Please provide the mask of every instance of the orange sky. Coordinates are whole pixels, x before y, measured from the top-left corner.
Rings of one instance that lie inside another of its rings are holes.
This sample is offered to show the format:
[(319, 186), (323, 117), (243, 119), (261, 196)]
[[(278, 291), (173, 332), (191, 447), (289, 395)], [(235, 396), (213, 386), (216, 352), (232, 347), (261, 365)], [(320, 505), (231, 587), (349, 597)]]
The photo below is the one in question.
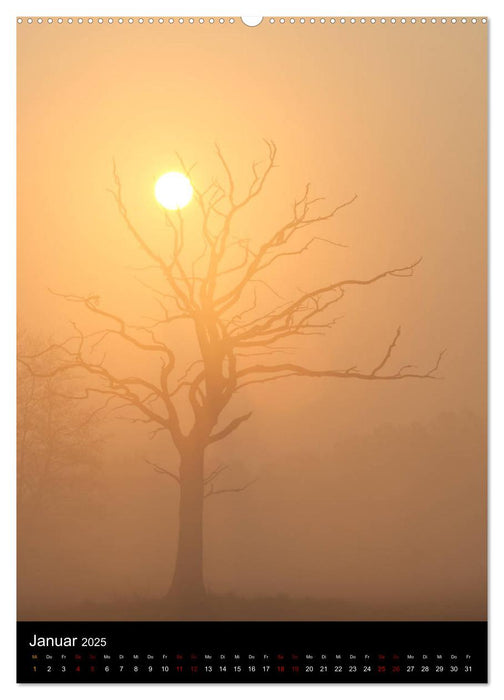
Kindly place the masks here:
[[(79, 311), (46, 291), (100, 295), (104, 307), (127, 315), (134, 324), (155, 311), (152, 298), (130, 267), (148, 264), (125, 229), (108, 189), (113, 186), (112, 159), (117, 163), (127, 207), (134, 222), (156, 248), (166, 250), (166, 229), (152, 190), (160, 174), (178, 167), (175, 150), (196, 167), (193, 181), (201, 187), (222, 173), (213, 145), (219, 142), (242, 188), (249, 182), (252, 161), (265, 158), (263, 138), (275, 140), (279, 160), (263, 196), (237, 222), (238, 234), (257, 242), (290, 216), (292, 203), (309, 181), (326, 208), (357, 195), (356, 201), (315, 233), (348, 247), (313, 246), (304, 256), (279, 266), (271, 280), (282, 295), (347, 277), (365, 277), (424, 258), (414, 276), (348, 292), (338, 311), (345, 317), (325, 338), (317, 338), (302, 351), (312, 366), (373, 367), (382, 356), (399, 324), (403, 328), (393, 367), (412, 363), (424, 370), (433, 366), (440, 350), (447, 348), (438, 382), (416, 381), (385, 384), (297, 380), (246, 392), (236, 404), (254, 409), (254, 418), (220, 450), (247, 474), (262, 476), (248, 492), (226, 496), (208, 516), (207, 571), (213, 588), (248, 595), (275, 593), (401, 600), (427, 618), (439, 600), (459, 599), (456, 615), (482, 617), (485, 606), (484, 450), (486, 351), (486, 25), (270, 25), (248, 28), (238, 22), (234, 25), (18, 25), (18, 303), (20, 323), (32, 333), (63, 338), (70, 318), (89, 323)], [(172, 495), (166, 485), (165, 502), (159, 497), (159, 477), (138, 464), (144, 454), (170, 454), (168, 445), (147, 443), (140, 431), (123, 434), (117, 425), (104, 455), (103, 480), (110, 490), (109, 516), (81, 526), (91, 535), (73, 556), (64, 542), (48, 553), (48, 560), (64, 556), (72, 590), (102, 595), (162, 592), (173, 548)], [(192, 254), (201, 251), (197, 212), (191, 203), (184, 211)], [(427, 434), (425, 452), (408, 457), (407, 444), (414, 426)], [(39, 589), (50, 599), (50, 569), (39, 571)], [(142, 565), (131, 567), (131, 548), (142, 552)]]

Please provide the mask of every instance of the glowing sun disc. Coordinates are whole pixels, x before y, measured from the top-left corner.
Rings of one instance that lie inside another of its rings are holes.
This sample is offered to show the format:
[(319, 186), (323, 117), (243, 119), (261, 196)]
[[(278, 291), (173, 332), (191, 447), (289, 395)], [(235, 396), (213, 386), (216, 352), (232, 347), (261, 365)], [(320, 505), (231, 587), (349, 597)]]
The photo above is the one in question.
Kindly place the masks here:
[(171, 210), (176, 210), (185, 207), (191, 200), (193, 193), (193, 189), (189, 180), (186, 176), (178, 172), (168, 172), (161, 176), (157, 181), (155, 187), (155, 196), (158, 202), (165, 208)]

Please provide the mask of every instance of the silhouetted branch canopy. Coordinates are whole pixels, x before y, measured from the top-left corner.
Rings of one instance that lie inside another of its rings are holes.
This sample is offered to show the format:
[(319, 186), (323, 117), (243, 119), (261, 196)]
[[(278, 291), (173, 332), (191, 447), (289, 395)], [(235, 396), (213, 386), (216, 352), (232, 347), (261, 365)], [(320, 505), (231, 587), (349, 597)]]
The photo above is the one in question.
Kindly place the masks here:
[[(37, 353), (20, 355), (20, 361), (36, 376), (49, 377), (80, 370), (90, 378), (89, 387), (75, 398), (103, 395), (105, 401), (135, 409), (139, 417), (130, 420), (155, 424), (151, 437), (167, 430), (180, 452), (195, 435), (207, 446), (224, 439), (252, 416), (248, 413), (238, 416), (218, 430), (219, 419), (237, 391), (251, 384), (261, 384), (291, 377), (351, 379), (382, 381), (435, 378), (444, 350), (430, 369), (416, 371), (410, 363), (395, 371), (388, 369), (401, 336), (400, 326), (387, 348), (371, 369), (310, 367), (295, 361), (260, 363), (251, 358), (295, 351), (294, 344), (285, 340), (327, 334), (342, 317), (333, 312), (350, 289), (375, 285), (386, 279), (411, 277), (422, 260), (378, 271), (370, 276), (354, 276), (300, 290), (286, 299), (276, 288), (270, 274), (279, 262), (289, 263), (316, 246), (325, 246), (328, 253), (340, 254), (345, 247), (330, 230), (335, 216), (356, 201), (356, 194), (335, 205), (326, 206), (323, 198), (313, 195), (310, 182), (293, 204), (283, 223), (268, 230), (267, 222), (261, 222), (260, 233), (254, 241), (241, 235), (237, 216), (264, 192), (277, 165), (277, 147), (272, 141), (265, 140), (266, 154), (262, 162), (253, 162), (248, 183), (238, 183), (223, 148), (216, 144), (216, 154), (223, 176), (223, 183), (214, 177), (204, 188), (198, 186), (194, 165), (188, 166), (179, 155), (180, 166), (193, 185), (194, 199), (200, 222), (200, 247), (194, 252), (194, 229), (191, 233), (192, 247), (186, 246), (186, 224), (182, 211), (163, 211), (169, 250), (162, 254), (134, 222), (125, 205), (121, 182), (115, 162), (113, 168), (114, 187), (111, 191), (126, 231), (138, 246), (146, 264), (134, 269), (149, 276), (148, 280), (138, 279), (152, 294), (159, 316), (150, 316), (147, 323), (130, 323), (117, 311), (103, 307), (99, 295), (56, 294), (68, 303), (79, 305), (97, 322), (98, 328), (86, 334), (74, 323), (72, 336)], [(109, 352), (114, 339), (141, 353), (145, 368), (124, 377), (117, 370), (118, 351)], [(192, 358), (181, 344), (175, 344), (177, 322), (191, 325), (197, 354)], [(182, 428), (181, 401), (186, 403), (192, 415), (192, 425)], [(47, 369), (47, 357), (54, 358), (52, 369)], [(322, 224), (326, 225), (322, 232), (316, 230)]]

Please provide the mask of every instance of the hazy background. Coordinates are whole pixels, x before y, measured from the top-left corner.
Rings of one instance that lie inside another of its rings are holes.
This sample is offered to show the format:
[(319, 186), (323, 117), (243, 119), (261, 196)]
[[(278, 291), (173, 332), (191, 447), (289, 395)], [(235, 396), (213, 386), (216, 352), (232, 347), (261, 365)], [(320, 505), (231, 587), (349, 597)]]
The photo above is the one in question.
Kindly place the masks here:
[[(270, 280), (285, 298), (302, 288), (351, 277), (365, 277), (424, 258), (412, 279), (391, 278), (371, 287), (349, 290), (336, 312), (345, 315), (325, 338), (313, 337), (299, 352), (312, 367), (376, 367), (400, 324), (403, 332), (390, 366), (416, 365), (419, 372), (432, 368), (441, 349), (447, 348), (437, 381), (371, 382), (295, 379), (245, 390), (235, 405), (254, 410), (253, 417), (209, 455), (209, 467), (228, 464), (224, 482), (233, 487), (259, 477), (246, 491), (207, 499), (205, 569), (208, 588), (216, 594), (257, 600), (252, 617), (274, 617), (284, 598), (322, 600), (320, 616), (362, 619), (485, 619), (486, 241), (486, 28), (482, 25), (268, 25), (258, 27), (203, 25), (19, 25), (18, 30), (18, 300), (20, 325), (32, 344), (67, 337), (71, 319), (91, 331), (93, 319), (46, 291), (100, 295), (104, 307), (139, 323), (156, 310), (151, 293), (136, 280), (142, 273), (130, 268), (147, 264), (119, 217), (110, 193), (114, 157), (130, 215), (147, 239), (162, 250), (168, 234), (152, 192), (155, 179), (178, 166), (174, 151), (198, 165), (192, 178), (199, 187), (223, 175), (212, 145), (218, 140), (244, 190), (249, 183), (252, 161), (264, 158), (263, 136), (276, 141), (279, 162), (263, 195), (237, 223), (237, 234), (257, 243), (290, 217), (293, 200), (308, 181), (329, 207), (359, 194), (357, 201), (315, 232), (349, 247), (312, 246), (305, 255), (278, 266)], [(42, 497), (21, 502), (19, 538), (19, 618), (95, 617), (98, 601), (106, 619), (115, 604), (123, 616), (134, 615), (135, 602), (161, 597), (168, 588), (175, 555), (177, 484), (152, 471), (144, 457), (172, 465), (176, 456), (165, 438), (149, 440), (144, 428), (109, 419), (92, 434), (101, 444), (83, 457), (79, 470), (59, 468)], [(184, 212), (196, 256), (201, 248), (196, 209), (190, 204)], [(31, 414), (44, 440), (47, 405), (41, 400)], [(32, 472), (37, 472), (40, 444), (27, 447)], [(304, 616), (299, 600), (290, 616)], [(66, 409), (56, 411), (69, 426)]]

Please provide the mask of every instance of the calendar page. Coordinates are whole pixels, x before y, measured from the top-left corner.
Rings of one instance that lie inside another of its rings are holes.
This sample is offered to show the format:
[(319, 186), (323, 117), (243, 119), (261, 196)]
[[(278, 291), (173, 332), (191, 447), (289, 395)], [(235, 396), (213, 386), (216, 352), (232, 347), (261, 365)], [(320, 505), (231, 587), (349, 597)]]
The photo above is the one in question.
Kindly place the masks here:
[(22, 683), (237, 683), (483, 683), (487, 676), (486, 547), (487, 19), (479, 17), (376, 17), (21, 17), (17, 18), (18, 250), (18, 681)]

